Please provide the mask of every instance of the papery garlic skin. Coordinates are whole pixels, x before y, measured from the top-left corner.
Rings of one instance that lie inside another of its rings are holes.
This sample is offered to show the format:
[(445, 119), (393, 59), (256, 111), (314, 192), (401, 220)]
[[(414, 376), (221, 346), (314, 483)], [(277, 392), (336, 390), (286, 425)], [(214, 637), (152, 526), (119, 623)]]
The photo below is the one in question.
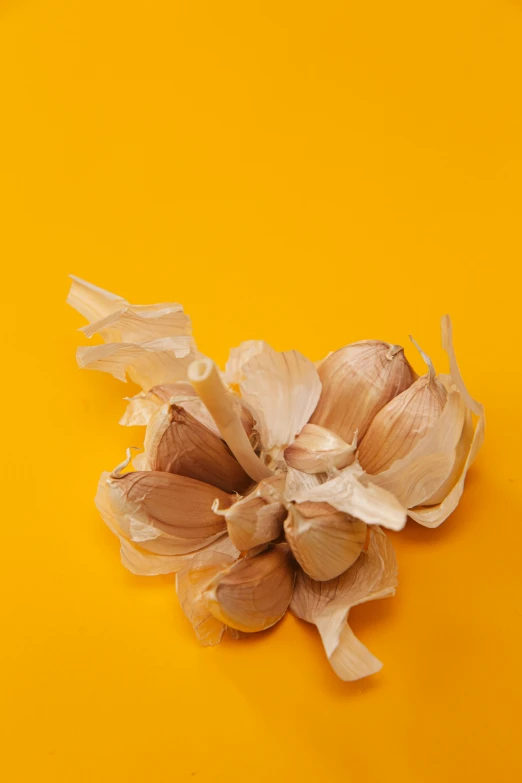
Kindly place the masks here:
[(368, 552), (362, 552), (353, 565), (336, 579), (321, 582), (313, 580), (302, 571), (298, 572), (290, 610), (298, 617), (317, 626), (329, 661), (336, 674), (344, 681), (353, 681), (378, 672), (382, 667), (381, 662), (356, 638), (347, 621), (350, 609), (359, 604), (393, 595), (397, 585), (397, 564), (391, 542), (378, 527), (371, 527)]
[(378, 341), (362, 341), (342, 348), (329, 355), (318, 367), (318, 372), (322, 386), (321, 397), (309, 422), (330, 429), (348, 443), (352, 442), (356, 430), (359, 441), (363, 438), (373, 418), (389, 401), (409, 387), (415, 379), (415, 373), (405, 357), (402, 347)]
[(314, 424), (306, 424), (292, 444), (285, 449), (284, 456), (287, 465), (304, 472), (314, 474), (345, 468), (354, 462), (357, 438), (354, 436), (352, 443), (348, 444), (337, 435), (329, 430)]
[(335, 509), (326, 503), (305, 502), (299, 504), (295, 503), (289, 505), (287, 517), (284, 524), (286, 538), (296, 559), (305, 572), (313, 579), (323, 581), (333, 579), (348, 569), (358, 557), (366, 541), (367, 525), (363, 522)]
[(295, 577), (295, 572), (289, 552), (284, 544), (267, 549), (254, 557), (240, 559), (225, 571), (218, 575), (205, 594), (209, 609), (216, 618), (231, 628), (248, 633), (262, 631), (277, 623), (285, 613), (291, 601)]
[(203, 646), (211, 646), (219, 643), (226, 628), (225, 624), (216, 618), (210, 611), (206, 591), (218, 575), (232, 565), (237, 560), (233, 556), (213, 551), (196, 553), (186, 568), (180, 570), (176, 575), (176, 591), (183, 611), (191, 623), (198, 639)]

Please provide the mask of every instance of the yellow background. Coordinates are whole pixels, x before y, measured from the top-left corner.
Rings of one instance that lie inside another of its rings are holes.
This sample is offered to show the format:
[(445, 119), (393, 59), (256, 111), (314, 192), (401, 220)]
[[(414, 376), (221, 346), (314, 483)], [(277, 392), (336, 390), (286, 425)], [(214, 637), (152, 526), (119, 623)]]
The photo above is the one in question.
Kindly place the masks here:
[[(1, 765), (6, 782), (186, 781), (233, 783), (294, 780), (429, 783), (469, 780), (511, 783), (521, 778), (520, 723), (522, 628), (521, 551), (522, 547), (520, 300), (522, 149), (522, 7), (519, 0), (361, 1), (244, 1), (3, 0), (0, 6), (0, 241), (2, 270), (2, 520)], [(460, 363), (471, 392), (487, 406), (488, 434), (459, 509), (438, 531), (410, 524), (393, 538), (401, 570), (398, 597), (356, 609), (353, 628), (385, 664), (379, 676), (345, 685), (331, 673), (315, 630), (288, 616), (272, 633), (202, 650), (176, 602), (172, 577), (136, 578), (120, 567), (117, 542), (103, 526), (92, 501), (99, 472), (118, 464), (127, 445), (139, 443), (143, 433), (116, 424), (131, 388), (104, 374), (77, 370), (74, 353), (83, 319), (64, 305), (70, 271), (139, 303), (178, 299), (191, 314), (200, 348), (220, 362), (242, 339), (263, 337), (279, 349), (295, 347), (315, 359), (348, 341), (375, 337), (405, 344), (410, 331), (443, 369), (438, 330), (440, 314), (452, 313)]]

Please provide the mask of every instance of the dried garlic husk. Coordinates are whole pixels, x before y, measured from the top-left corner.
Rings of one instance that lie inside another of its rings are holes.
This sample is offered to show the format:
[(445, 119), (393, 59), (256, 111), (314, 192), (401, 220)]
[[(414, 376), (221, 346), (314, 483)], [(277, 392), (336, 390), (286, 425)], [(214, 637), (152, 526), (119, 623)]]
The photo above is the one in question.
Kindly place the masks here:
[[(127, 408), (119, 423), (126, 426), (146, 425), (154, 413), (165, 403), (173, 403), (183, 408), (202, 424), (221, 438), (219, 430), (206, 406), (194, 390), (193, 386), (188, 382), (180, 381), (173, 384), (163, 384), (154, 387), (147, 392), (142, 392), (129, 399)], [(230, 393), (231, 402), (239, 414), (240, 419), (254, 449), (257, 447), (257, 434), (254, 428), (254, 417), (246, 403), (237, 395)]]
[(313, 474), (326, 472), (347, 467), (354, 461), (357, 440), (355, 435), (350, 445), (333, 432), (323, 427), (313, 424), (306, 424), (292, 444), (285, 449), (284, 456), (286, 463), (292, 467), (304, 472)]
[(226, 529), (225, 522), (213, 513), (211, 507), (214, 499), (218, 498), (223, 508), (232, 503), (232, 497), (221, 490), (192, 478), (156, 471), (136, 471), (119, 476), (111, 475), (107, 482), (109, 503), (118, 525), (126, 537), (144, 549), (160, 554), (183, 554), (196, 551), (222, 536)]
[(389, 540), (379, 528), (373, 526), (370, 533), (368, 551), (362, 553), (352, 566), (336, 579), (321, 582), (313, 580), (302, 571), (298, 572), (290, 609), (298, 617), (317, 626), (328, 658), (333, 669), (342, 680), (351, 681), (376, 673), (382, 668), (381, 662), (356, 638), (347, 621), (350, 609), (357, 604), (393, 595), (397, 584), (397, 566), (392, 546)]
[(199, 480), (220, 488), (226, 492), (244, 492), (253, 482), (239, 464), (222, 439), (198, 421), (181, 406), (167, 404), (159, 409), (152, 417), (148, 424), (145, 439), (145, 452), (147, 456), (148, 469), (173, 473)]
[(228, 533), (233, 544), (241, 551), (250, 550), (254, 547), (271, 542), (281, 535), (286, 514), (286, 508), (282, 501), (285, 482), (285, 474), (278, 475), (262, 480), (251, 493), (242, 498), (223, 511), (219, 509), (219, 504), (217, 500), (213, 507), (215, 513), (223, 515), (226, 521)]
[(192, 624), (197, 637), (203, 646), (219, 644), (226, 626), (210, 612), (206, 592), (216, 576), (234, 563), (235, 558), (226, 554), (211, 551), (197, 553), (187, 567), (176, 574), (176, 590), (183, 611)]
[(367, 531), (367, 524), (335, 509), (327, 503), (302, 502), (290, 504), (284, 526), (286, 538), (296, 559), (306, 573), (312, 578), (320, 581), (333, 579), (342, 573), (353, 564), (358, 557), (365, 543)]
[(360, 464), (367, 473), (378, 474), (390, 467), (395, 460), (405, 457), (424, 438), (426, 434), (437, 422), (444, 408), (447, 398), (447, 391), (443, 384), (438, 380), (431, 360), (421, 351), (422, 355), (428, 366), (428, 373), (418, 379), (407, 389), (393, 399), (379, 411), (372, 421), (358, 450), (357, 457)]
[(373, 418), (389, 401), (409, 387), (415, 379), (415, 373), (404, 355), (403, 347), (377, 341), (362, 341), (342, 348), (329, 355), (317, 368), (322, 385), (321, 397), (309, 422), (331, 430), (347, 442), (352, 442), (356, 430), (359, 440), (363, 438)]
[(88, 338), (100, 333), (106, 344), (77, 348), (77, 360), (80, 367), (100, 370), (110, 373), (122, 381), (126, 381), (126, 376), (146, 390), (158, 384), (186, 378), (188, 365), (199, 355), (192, 338), (191, 322), (179, 303), (162, 303), (154, 305), (132, 305), (124, 299), (71, 275), (73, 281), (67, 300), (70, 305), (87, 318), (90, 324), (82, 330)]
[(242, 397), (255, 412), (257, 429), (259, 433), (262, 450), (271, 456), (273, 462), (277, 463), (284, 448), (292, 442), (308, 421), (316, 406), (321, 392), (321, 384), (316, 368), (312, 362), (297, 351), (278, 352), (262, 341), (247, 341), (231, 351), (225, 375), (227, 382), (237, 384), (240, 389)]
[[(456, 358), (452, 336), (451, 318), (447, 315), (442, 318), (441, 325), (443, 347), (449, 357), (450, 377), (445, 379), (449, 389), (448, 402), (450, 397), (457, 396), (460, 408), (464, 408), (464, 425), (459, 439), (455, 447), (453, 464), (450, 473), (437, 489), (423, 504), (409, 510), (409, 515), (420, 524), (427, 527), (438, 527), (455, 510), (463, 493), (466, 474), (475, 459), (484, 439), (485, 417), (483, 405), (471, 397), (463, 381)], [(454, 425), (452, 429), (455, 434), (458, 428)]]
[(215, 617), (226, 625), (237, 630), (249, 633), (263, 630), (277, 623), (285, 613), (291, 600), (295, 577), (295, 572), (288, 548), (284, 545), (275, 545), (255, 556), (241, 559), (217, 576), (205, 594), (209, 610)]
[(391, 492), (373, 483), (373, 477), (367, 476), (358, 464), (355, 463), (323, 483), (313, 486), (307, 485), (296, 486), (295, 491), (290, 492), (287, 483), (286, 500), (301, 503), (312, 501), (318, 503), (327, 503), (334, 508), (370, 525), (379, 525), (394, 530), (401, 530), (405, 525), (407, 516), (405, 508)]

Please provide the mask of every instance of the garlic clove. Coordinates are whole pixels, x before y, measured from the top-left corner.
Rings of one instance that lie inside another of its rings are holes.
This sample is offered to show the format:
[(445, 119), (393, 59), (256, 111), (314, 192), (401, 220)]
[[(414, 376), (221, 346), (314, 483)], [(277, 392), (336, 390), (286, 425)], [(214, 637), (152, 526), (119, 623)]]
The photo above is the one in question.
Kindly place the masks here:
[(210, 611), (216, 618), (231, 628), (248, 633), (265, 630), (278, 622), (285, 613), (291, 600), (295, 576), (295, 572), (288, 548), (284, 545), (276, 545), (253, 557), (240, 559), (225, 571), (218, 575), (205, 594)]
[(351, 442), (357, 429), (359, 439), (363, 438), (373, 418), (388, 402), (409, 387), (417, 377), (405, 356), (402, 347), (376, 341), (362, 341), (342, 348), (329, 355), (318, 367), (318, 372), (322, 385), (322, 390), (319, 402), (309, 422), (331, 430), (347, 442)]
[[(442, 500), (438, 496), (445, 485), (440, 486), (434, 498), (440, 501), (435, 505), (430, 506), (426, 505), (410, 509), (409, 514), (414, 520), (426, 527), (438, 527), (455, 510), (462, 495), (467, 472), (476, 457), (484, 439), (485, 418), (483, 405), (472, 398), (466, 388), (458, 366), (454, 349), (452, 335), (452, 326), (450, 318), (446, 315), (442, 319), (441, 326), (443, 347), (448, 355), (450, 364), (450, 381), (455, 393), (459, 395), (461, 403), (465, 409), (465, 421), (461, 436), (455, 450), (455, 462), (452, 470), (447, 478), (445, 487), (447, 494)], [(433, 497), (424, 502), (434, 502)]]
[(251, 493), (240, 499), (224, 511), (220, 511), (217, 503), (213, 506), (213, 510), (225, 518), (230, 539), (239, 550), (244, 551), (266, 544), (276, 539), (281, 535), (286, 512), (282, 495), (285, 483), (285, 474), (279, 474), (273, 477), (262, 480)]
[(133, 343), (112, 343), (78, 348), (76, 354), (79, 367), (107, 372), (125, 383), (128, 377), (145, 390), (169, 380), (186, 377), (188, 367), (197, 355), (192, 339), (188, 337), (172, 337), (139, 344)]
[(286, 472), (285, 495), (286, 499), (298, 498), (301, 492), (320, 485), (328, 480), (328, 475), (325, 473), (306, 473), (289, 466)]
[(421, 351), (422, 356), (428, 364), (429, 372), (415, 381), (410, 387), (394, 398), (378, 412), (372, 421), (359, 447), (357, 454), (358, 461), (368, 474), (378, 474), (390, 467), (395, 461), (404, 457), (413, 450), (431, 428), (438, 422), (447, 400), (447, 391), (443, 384), (437, 379), (430, 359)]
[(266, 452), (272, 452), (275, 461), (283, 449), (290, 444), (308, 421), (315, 408), (321, 392), (321, 383), (313, 363), (297, 351), (278, 352), (262, 341), (251, 341), (233, 350), (227, 366), (226, 380), (236, 377), (243, 399), (253, 411), (256, 421), (256, 428), (259, 432), (261, 448)]
[(210, 612), (206, 595), (206, 591), (217, 575), (234, 563), (235, 558), (229, 555), (212, 551), (205, 551), (197, 553), (186, 567), (176, 573), (176, 591), (183, 611), (191, 623), (198, 639), (203, 646), (211, 646), (220, 642), (226, 626)]
[(223, 508), (232, 503), (232, 497), (221, 490), (192, 478), (156, 471), (137, 471), (118, 476), (111, 474), (107, 481), (108, 501), (115, 531), (144, 549), (162, 555), (180, 555), (199, 550), (221, 537), (226, 530), (225, 522), (213, 513), (211, 507), (214, 499), (218, 498)]
[(342, 512), (338, 511), (326, 503), (303, 502), (299, 504), (290, 504), (284, 526), (286, 538), (296, 559), (303, 569), (312, 579), (320, 581), (333, 579), (345, 571), (355, 562), (362, 550), (366, 540), (367, 530), (366, 524)]
[(317, 626), (329, 661), (336, 674), (344, 681), (353, 681), (377, 672), (382, 668), (382, 664), (355, 636), (347, 622), (350, 609), (357, 604), (393, 595), (397, 584), (397, 566), (393, 549), (389, 540), (378, 527), (371, 527), (368, 551), (362, 553), (351, 567), (337, 578), (329, 581), (315, 581), (302, 571), (298, 572), (290, 610), (298, 617)]
[(285, 449), (284, 456), (286, 463), (292, 467), (304, 472), (313, 474), (327, 472), (336, 469), (340, 469), (352, 464), (355, 454), (357, 440), (354, 434), (351, 446), (333, 432), (317, 425), (309, 423), (305, 425), (292, 444)]
[(465, 408), (458, 393), (451, 391), (448, 395), (446, 404), (439, 418), (435, 423), (414, 446), (408, 454), (392, 463), (388, 469), (369, 477), (373, 484), (393, 493), (402, 504), (408, 509), (425, 502), (445, 484), (453, 469), (456, 457), (456, 450), (462, 433), (465, 417)]
[(374, 484), (373, 477), (366, 475), (357, 462), (340, 472), (334, 477), (321, 484), (314, 486), (303, 486), (295, 491), (290, 493), (287, 481), (286, 497), (287, 501), (294, 501), (298, 503), (309, 501), (320, 503), (327, 503), (334, 508), (370, 525), (379, 525), (394, 530), (400, 530), (404, 527), (407, 518), (406, 509), (390, 491)]
[[(101, 475), (95, 500), (95, 504), (102, 518), (110, 530), (120, 540), (120, 548), (121, 562), (131, 573), (142, 576), (153, 576), (174, 573), (188, 566), (194, 556), (193, 552), (186, 554), (158, 554), (144, 549), (138, 544), (128, 539), (124, 531), (121, 527), (110, 503), (108, 481), (110, 475), (107, 471)], [(206, 552), (210, 551), (227, 555), (236, 560), (240, 552), (234, 547), (227, 534), (222, 535), (197, 551)]]
[(226, 492), (242, 492), (251, 485), (252, 481), (239, 464), (222, 439), (198, 421), (180, 405), (168, 404), (159, 409), (152, 417), (148, 424), (145, 439), (145, 450), (150, 470), (174, 473), (192, 478), (220, 488)]

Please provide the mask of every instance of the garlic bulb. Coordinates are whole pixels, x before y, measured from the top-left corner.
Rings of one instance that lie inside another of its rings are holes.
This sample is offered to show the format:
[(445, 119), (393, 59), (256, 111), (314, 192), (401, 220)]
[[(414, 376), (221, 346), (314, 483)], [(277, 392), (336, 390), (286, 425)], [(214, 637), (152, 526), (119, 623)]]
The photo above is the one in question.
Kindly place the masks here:
[(375, 341), (363, 341), (346, 346), (329, 355), (319, 366), (318, 371), (322, 386), (319, 402), (310, 420), (314, 424), (330, 429), (348, 443), (352, 442), (355, 432), (358, 431), (358, 440), (362, 439), (375, 415), (392, 399), (410, 386), (415, 379), (415, 374), (405, 356), (401, 346)]
[(105, 344), (78, 349), (78, 364), (139, 383), (143, 390), (130, 398), (122, 423), (129, 426), (146, 425), (143, 452), (134, 457), (132, 471), (130, 452), (118, 468), (101, 476), (95, 501), (102, 518), (119, 541), (122, 564), (138, 575), (176, 574), (176, 588), (182, 608), (202, 645), (216, 645), (226, 633), (233, 638), (270, 628), (288, 611), (317, 627), (332, 668), (345, 681), (376, 673), (382, 665), (354, 635), (347, 621), (352, 606), (393, 594), (397, 584), (397, 568), (392, 546), (382, 529), (402, 530), (408, 517), (427, 527), (437, 527), (456, 508), (463, 491), (466, 474), (484, 440), (484, 408), (467, 392), (456, 361), (449, 318), (442, 319), (442, 342), (449, 359), (449, 374), (437, 376), (429, 358), (423, 353), (429, 372), (418, 379), (399, 346), (377, 341), (356, 342), (333, 353), (317, 366), (297, 351), (278, 352), (262, 341), (248, 341), (232, 350), (224, 373), (198, 351), (192, 336), (190, 321), (180, 304), (136, 305), (74, 277), (68, 301), (90, 322), (83, 330), (86, 338), (99, 333)]

